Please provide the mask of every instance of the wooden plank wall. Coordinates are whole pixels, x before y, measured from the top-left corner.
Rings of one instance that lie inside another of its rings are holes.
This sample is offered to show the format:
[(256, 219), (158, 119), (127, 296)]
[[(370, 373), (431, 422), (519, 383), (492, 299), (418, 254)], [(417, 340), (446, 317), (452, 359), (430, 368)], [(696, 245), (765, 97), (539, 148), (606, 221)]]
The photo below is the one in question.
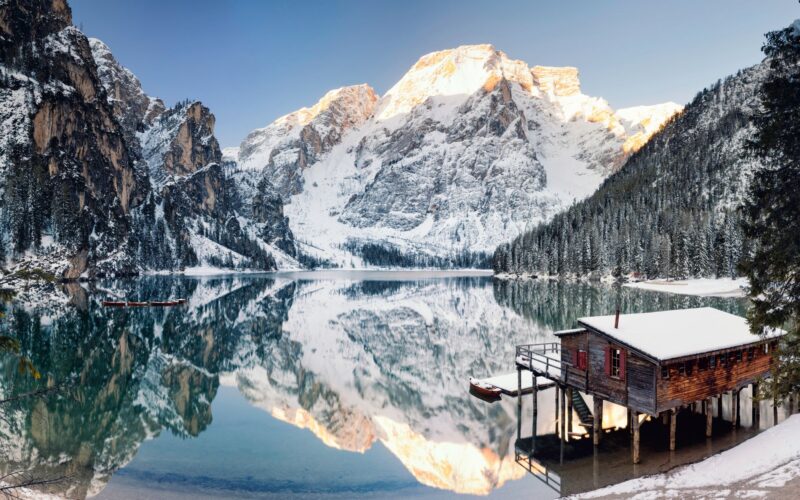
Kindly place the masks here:
[(679, 374), (678, 364), (668, 365), (669, 371), (669, 379), (663, 379), (661, 372), (657, 373), (658, 400), (657, 411), (663, 411), (680, 405), (693, 403), (718, 394), (743, 387), (751, 383), (760, 377), (770, 372), (772, 357), (772, 352), (765, 355), (762, 344), (755, 348), (755, 357), (748, 362), (746, 349), (742, 361), (729, 361), (727, 367), (720, 365), (718, 361), (714, 369), (699, 370), (699, 358), (695, 360), (692, 375)]
[(616, 379), (606, 375), (605, 370), (605, 360), (606, 346), (612, 345), (605, 339), (593, 333), (588, 336), (589, 352), (588, 356), (589, 372), (589, 390), (597, 393), (606, 400), (622, 405), (627, 406), (628, 402), (625, 380)]
[(653, 362), (644, 359), (638, 356), (634, 353), (628, 352), (627, 363), (628, 406), (632, 409), (652, 415), (656, 415), (656, 366)]
[[(586, 350), (588, 353), (588, 332), (565, 335), (560, 337), (561, 343), (561, 358), (562, 362), (574, 364), (574, 368), (569, 371), (567, 382), (572, 386), (581, 390), (586, 390), (586, 371), (577, 369), (575, 362), (575, 354), (579, 350)], [(562, 372), (562, 377), (565, 375)]]

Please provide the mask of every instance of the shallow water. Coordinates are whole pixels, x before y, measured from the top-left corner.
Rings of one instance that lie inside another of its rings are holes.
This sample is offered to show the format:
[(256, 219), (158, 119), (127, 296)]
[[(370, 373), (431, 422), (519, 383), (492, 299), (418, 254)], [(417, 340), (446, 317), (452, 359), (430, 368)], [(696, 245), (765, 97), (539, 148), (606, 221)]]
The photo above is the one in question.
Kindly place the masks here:
[[(515, 344), (553, 340), (552, 331), (573, 326), (576, 317), (614, 311), (633, 312), (708, 305), (743, 314), (742, 300), (687, 297), (577, 283), (495, 281), (484, 273), (412, 272), (334, 272), (193, 278), (156, 276), (100, 283), (91, 293), (73, 296), (73, 306), (54, 311), (7, 307), (2, 332), (20, 339), (23, 352), (43, 375), (41, 382), (18, 370), (17, 356), (0, 355), (0, 387), (3, 397), (30, 392), (47, 384), (61, 389), (2, 406), (0, 424), (0, 473), (26, 470), (30, 477), (59, 480), (37, 489), (78, 498), (99, 494), (99, 498), (272, 497), (445, 497), (463, 495), (548, 498), (597, 486), (597, 467), (577, 450), (566, 466), (549, 464), (562, 485), (553, 489), (514, 461), (518, 418), (515, 399), (490, 404), (468, 395), (467, 377), (512, 372)], [(137, 301), (187, 296), (188, 304), (177, 308), (108, 309), (98, 303), (111, 295)], [(643, 468), (621, 466), (626, 449), (608, 447), (604, 462), (619, 464), (605, 476), (619, 481), (648, 471), (648, 454), (643, 450)], [(670, 466), (692, 460), (749, 436), (745, 428), (701, 452), (691, 446), (668, 457)], [(553, 433), (553, 395), (541, 392), (537, 436)], [(526, 400), (521, 416), (524, 430), (532, 426)], [(656, 438), (650, 463), (664, 463)]]

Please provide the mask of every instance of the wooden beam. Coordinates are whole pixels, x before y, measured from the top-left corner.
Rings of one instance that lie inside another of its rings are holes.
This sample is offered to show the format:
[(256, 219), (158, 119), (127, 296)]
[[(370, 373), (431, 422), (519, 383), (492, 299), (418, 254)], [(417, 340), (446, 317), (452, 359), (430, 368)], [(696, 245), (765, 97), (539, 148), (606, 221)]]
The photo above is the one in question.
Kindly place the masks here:
[(676, 447), (676, 438), (677, 416), (677, 409), (672, 409), (670, 412), (670, 422), (669, 445), (669, 450), (674, 451)]
[(636, 464), (640, 463), (640, 444), (639, 413), (635, 411), (632, 414), (631, 422), (633, 431), (632, 458), (633, 463)]
[(593, 426), (593, 442), (594, 446), (598, 446), (600, 443), (602, 431), (602, 422), (603, 404), (603, 400), (596, 396), (593, 397), (594, 406), (593, 419), (594, 417)]
[(533, 377), (532, 398), (532, 427), (531, 444), (530, 451), (531, 455), (534, 453), (537, 434), (538, 406), (538, 389), (535, 376)]
[(773, 426), (778, 424), (778, 402), (777, 397), (773, 397)]
[(517, 439), (521, 439), (522, 421), (521, 417), (522, 403), (522, 371), (518, 366), (517, 371), (518, 386), (517, 399), (517, 413), (518, 417), (517, 432)]
[(561, 435), (562, 441), (567, 441), (566, 416), (566, 388), (561, 390), (561, 401), (560, 406), (561, 416), (560, 421), (561, 431)]
[(712, 398), (708, 398), (705, 403), (706, 407), (709, 411), (706, 411), (706, 437), (709, 438), (712, 436), (713, 420), (713, 415), (711, 410), (710, 412)]
[(751, 386), (752, 415), (752, 424), (755, 429), (758, 429), (760, 425), (760, 401), (756, 398), (758, 398), (758, 383), (754, 382)]
[(561, 392), (561, 426), (560, 459), (560, 463), (563, 463), (564, 457), (564, 445), (567, 440), (566, 417), (566, 387)]
[(559, 399), (559, 386), (557, 383), (555, 386), (555, 433), (557, 437), (559, 437), (560, 427), (560, 422)]
[(567, 428), (566, 433), (566, 439), (569, 440), (569, 436), (572, 431), (573, 425), (573, 403), (572, 399), (573, 395), (573, 389), (568, 387), (566, 400), (567, 404), (566, 409), (567, 417), (566, 424)]
[(735, 390), (731, 392), (732, 416), (732, 423), (735, 430), (739, 425), (739, 390)]

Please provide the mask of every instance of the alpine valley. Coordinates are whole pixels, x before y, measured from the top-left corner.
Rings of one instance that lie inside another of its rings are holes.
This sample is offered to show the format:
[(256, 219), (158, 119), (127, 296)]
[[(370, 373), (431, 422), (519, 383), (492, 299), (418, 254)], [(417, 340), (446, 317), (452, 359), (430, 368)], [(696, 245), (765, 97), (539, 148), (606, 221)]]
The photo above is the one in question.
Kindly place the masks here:
[(529, 67), (489, 45), (466, 46), (425, 55), (382, 97), (366, 84), (331, 90), (313, 106), (295, 111), (248, 135), (238, 147), (222, 151), (214, 135), (215, 116), (199, 101), (181, 102), (169, 108), (159, 99), (146, 95), (138, 79), (118, 62), (102, 41), (88, 38), (72, 24), (70, 7), (62, 0), (38, 0), (26, 2), (0, 1), (0, 257), (9, 271), (4, 281), (36, 271), (58, 279), (132, 275), (148, 272), (196, 272), (210, 269), (269, 270), (314, 267), (428, 266), (445, 267), (487, 267), (493, 249), (590, 194), (681, 107), (673, 103), (614, 110), (604, 100), (581, 93), (577, 68)]

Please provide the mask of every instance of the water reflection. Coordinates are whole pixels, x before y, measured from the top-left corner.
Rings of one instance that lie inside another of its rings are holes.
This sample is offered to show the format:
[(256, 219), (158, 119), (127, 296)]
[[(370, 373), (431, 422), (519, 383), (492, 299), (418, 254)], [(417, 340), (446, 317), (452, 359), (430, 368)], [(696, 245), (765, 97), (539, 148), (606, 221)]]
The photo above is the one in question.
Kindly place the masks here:
[[(528, 473), (515, 463), (516, 405), (513, 400), (490, 405), (468, 395), (466, 380), (470, 374), (481, 376), (512, 371), (515, 344), (548, 341), (553, 330), (570, 327), (578, 316), (610, 312), (618, 305), (626, 312), (709, 305), (742, 314), (743, 304), (735, 300), (681, 297), (603, 286), (553, 282), (499, 282), (487, 277), (433, 277), (422, 274), (329, 274), (287, 276), (247, 276), (195, 279), (154, 276), (136, 280), (101, 283), (87, 294), (74, 289), (72, 305), (51, 311), (7, 307), (0, 332), (14, 337), (44, 377), (38, 381), (18, 372), (13, 357), (0, 355), (0, 390), (5, 397), (55, 385), (66, 389), (43, 397), (26, 398), (0, 407), (0, 475), (22, 469), (40, 478), (68, 478), (39, 489), (79, 498), (99, 493), (114, 473), (132, 460), (143, 442), (165, 432), (188, 439), (200, 437), (213, 423), (212, 404), (221, 385), (236, 387), (252, 405), (291, 425), (311, 431), (327, 447), (361, 454), (380, 441), (421, 484), (458, 493), (486, 494)], [(187, 297), (189, 302), (181, 308), (106, 309), (97, 301), (110, 295), (138, 300)], [(542, 417), (537, 425), (541, 434), (552, 431), (552, 420)], [(541, 401), (540, 414), (552, 413), (552, 401)], [(298, 463), (298, 478), (305, 473)]]

